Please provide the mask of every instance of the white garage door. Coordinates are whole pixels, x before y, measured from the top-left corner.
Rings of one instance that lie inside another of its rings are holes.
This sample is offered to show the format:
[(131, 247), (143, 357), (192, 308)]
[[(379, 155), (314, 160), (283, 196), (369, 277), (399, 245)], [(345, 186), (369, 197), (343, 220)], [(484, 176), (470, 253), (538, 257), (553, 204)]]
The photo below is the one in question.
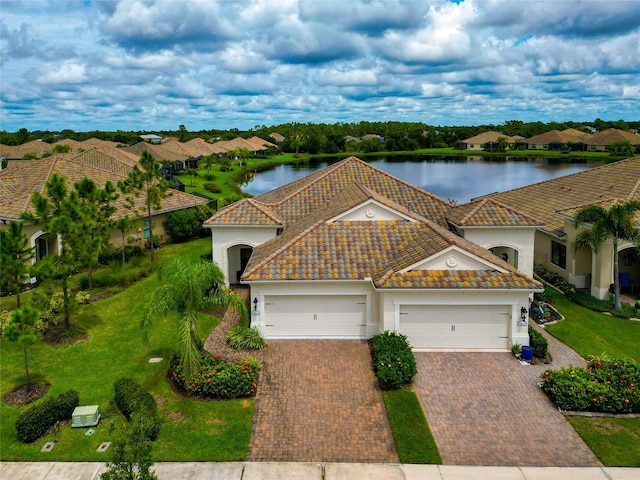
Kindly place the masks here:
[(400, 332), (406, 334), (412, 347), (417, 348), (503, 349), (508, 347), (508, 330), (511, 307), (507, 305), (472, 305), (464, 306), (442, 305), (401, 305), (400, 310)]
[(265, 296), (265, 310), (266, 338), (286, 337), (293, 338), (320, 338), (324, 337), (347, 338), (363, 338), (366, 333), (366, 297), (349, 295), (323, 296), (306, 295), (308, 296)]

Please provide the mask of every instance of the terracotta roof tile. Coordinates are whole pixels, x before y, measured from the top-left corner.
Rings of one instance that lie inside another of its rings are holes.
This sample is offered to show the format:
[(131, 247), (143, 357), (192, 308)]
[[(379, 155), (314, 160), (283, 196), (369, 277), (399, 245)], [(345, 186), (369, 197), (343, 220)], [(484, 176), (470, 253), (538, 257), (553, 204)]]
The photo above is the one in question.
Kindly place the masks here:
[(447, 219), (454, 224), (460, 227), (515, 226), (516, 227), (520, 226), (525, 227), (539, 227), (544, 225), (541, 221), (490, 198), (487, 197), (475, 200), (462, 205), (453, 207), (447, 214)]
[[(108, 180), (115, 184), (120, 180), (124, 180), (132, 165), (136, 163), (121, 151), (107, 147), (104, 151), (96, 150), (86, 151), (73, 158), (56, 155), (40, 160), (12, 162), (10, 168), (0, 171), (0, 217), (10, 219), (18, 219), (22, 211), (31, 211), (31, 195), (34, 190), (44, 193), (44, 184), (54, 172), (62, 176), (67, 180), (68, 188), (85, 178), (91, 178), (101, 188)], [(162, 200), (160, 210), (154, 211), (155, 215), (207, 203), (205, 199), (171, 189), (169, 198)], [(129, 212), (124, 206), (124, 201), (122, 197), (114, 203), (118, 210), (113, 218), (123, 216)], [(143, 198), (136, 199), (138, 211), (145, 211)], [(120, 154), (119, 160), (110, 155)]]
[(555, 235), (564, 235), (564, 219), (555, 212), (565, 209), (614, 198), (627, 199), (640, 199), (640, 156), (596, 167), (577, 173), (490, 195), (489, 198), (496, 200), (501, 203), (540, 220), (546, 225), (544, 230)]
[(283, 225), (282, 220), (278, 215), (271, 211), (269, 207), (263, 205), (251, 199), (245, 199), (236, 202), (221, 209), (210, 218), (204, 222), (204, 226), (237, 225)]
[(542, 288), (542, 284), (524, 275), (512, 272), (502, 272), (494, 270), (415, 270), (403, 273), (396, 273), (375, 284), (380, 289), (405, 289), (409, 288), (422, 289), (529, 289), (535, 290)]

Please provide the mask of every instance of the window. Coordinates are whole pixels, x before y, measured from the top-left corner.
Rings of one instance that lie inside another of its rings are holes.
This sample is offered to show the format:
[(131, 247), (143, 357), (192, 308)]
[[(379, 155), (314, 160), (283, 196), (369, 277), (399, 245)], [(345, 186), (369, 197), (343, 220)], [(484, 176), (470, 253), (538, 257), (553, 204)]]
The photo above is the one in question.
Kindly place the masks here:
[(566, 269), (566, 246), (563, 245), (552, 240), (552, 255), (551, 262), (555, 265), (563, 269)]

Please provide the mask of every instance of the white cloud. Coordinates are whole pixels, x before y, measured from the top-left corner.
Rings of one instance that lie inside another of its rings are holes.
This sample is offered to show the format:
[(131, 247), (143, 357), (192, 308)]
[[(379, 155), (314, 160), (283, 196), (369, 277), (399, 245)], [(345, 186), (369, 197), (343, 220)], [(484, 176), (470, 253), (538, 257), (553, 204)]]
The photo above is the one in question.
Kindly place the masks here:
[(72, 61), (66, 61), (56, 68), (49, 66), (45, 66), (41, 69), (42, 73), (36, 79), (36, 83), (44, 85), (66, 85), (83, 83), (88, 80), (85, 65), (76, 63)]

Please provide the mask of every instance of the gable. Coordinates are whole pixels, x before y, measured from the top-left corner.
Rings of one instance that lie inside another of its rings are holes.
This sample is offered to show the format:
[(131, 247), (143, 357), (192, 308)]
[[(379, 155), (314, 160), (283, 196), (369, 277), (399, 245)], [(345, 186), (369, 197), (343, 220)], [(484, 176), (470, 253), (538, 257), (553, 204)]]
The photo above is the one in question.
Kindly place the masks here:
[(415, 220), (391, 208), (373, 200), (369, 200), (327, 221), (327, 223), (346, 221), (399, 221), (403, 220), (408, 221), (415, 221)]
[(450, 247), (428, 258), (405, 269), (402, 272), (416, 271), (421, 270), (446, 270), (467, 271), (471, 270), (475, 271), (482, 270), (500, 270), (497, 266), (475, 256), (457, 247)]

